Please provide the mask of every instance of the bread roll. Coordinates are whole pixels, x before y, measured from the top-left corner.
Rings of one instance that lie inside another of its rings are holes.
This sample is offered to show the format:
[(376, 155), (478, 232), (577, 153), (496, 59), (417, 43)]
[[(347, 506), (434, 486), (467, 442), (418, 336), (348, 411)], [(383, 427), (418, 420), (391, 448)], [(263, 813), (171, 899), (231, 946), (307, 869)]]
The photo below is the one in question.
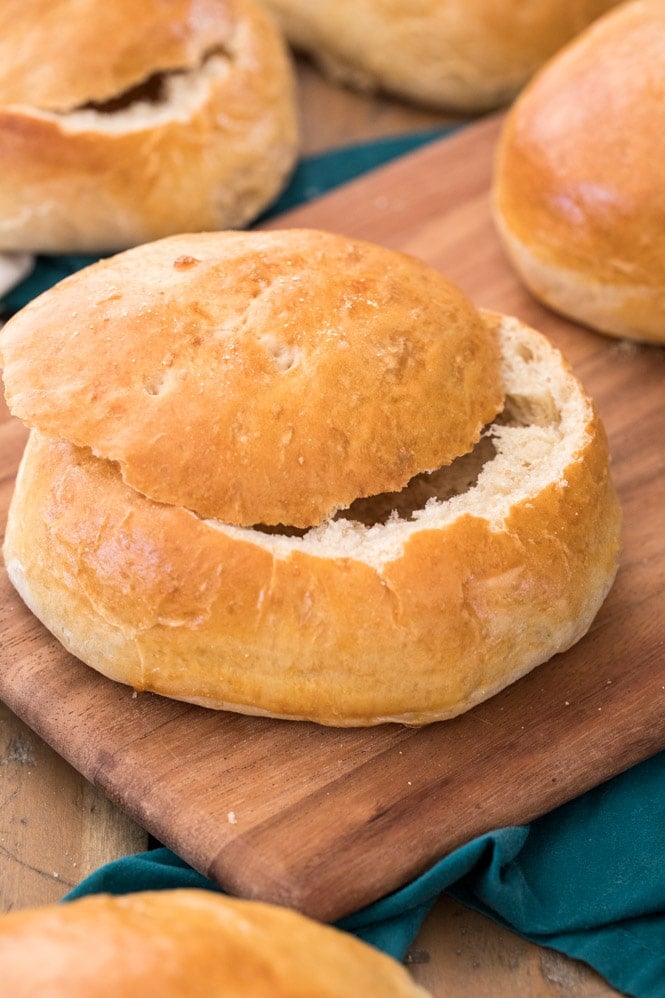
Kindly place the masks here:
[[(605, 436), (591, 402), (552, 345), (514, 319), (479, 314), (441, 278), (408, 257), (336, 236), (297, 231), (180, 238), (130, 253), (69, 279), (8, 323), (1, 336), (9, 405), (33, 426), (10, 509), (4, 552), (9, 576), (24, 601), (68, 650), (113, 680), (205, 706), (345, 726), (397, 721), (419, 725), (463, 712), (577, 640), (585, 633), (615, 577), (621, 517), (609, 473)], [(273, 418), (289, 412), (299, 444), (314, 439), (301, 473), (289, 502), (295, 512), (299, 493), (305, 509), (343, 482), (347, 458), (352, 481), (366, 460), (376, 476), (406, 449), (413, 422), (434, 439), (452, 413), (465, 425), (468, 452), (431, 471), (426, 465), (395, 493), (381, 486), (312, 526), (271, 525), (257, 504), (252, 522), (238, 525), (203, 513), (191, 504), (194, 467), (187, 464), (187, 452), (207, 456), (209, 481), (230, 476), (234, 488), (274, 509), (281, 464), (291, 462), (290, 435), (279, 427), (275, 465), (268, 465), (260, 432), (270, 433)], [(154, 380), (169, 349), (174, 418), (163, 417), (168, 447), (153, 455), (160, 420), (152, 417)], [(471, 383), (481, 384), (481, 357), (490, 416), (480, 439), (464, 399)], [(232, 424), (255, 442), (243, 455), (216, 454), (217, 423)], [(218, 295), (231, 294), (209, 256), (217, 252), (236, 281), (232, 310), (220, 317)], [(154, 486), (162, 476), (174, 493), (149, 497), (135, 478), (142, 453)], [(144, 441), (131, 470), (108, 441)], [(348, 445), (336, 462), (336, 426), (348, 406)], [(260, 280), (285, 248), (290, 262), (283, 279)], [(171, 262), (185, 250), (189, 275), (200, 270), (200, 279), (181, 282)], [(226, 409), (228, 369), (244, 377)], [(283, 338), (302, 371), (278, 362)], [(298, 259), (302, 305), (289, 289)], [(356, 450), (352, 435), (369, 427), (369, 442)], [(173, 273), (170, 299), (157, 265)], [(351, 263), (358, 258), (368, 262), (365, 281)], [(107, 354), (100, 330), (109, 329)]]
[(494, 182), (495, 216), (505, 247), (516, 269), (535, 296), (559, 312), (604, 333), (658, 343), (665, 343), (665, 185), (662, 178), (665, 159), (665, 130), (661, 125), (665, 103), (665, 5), (659, 0), (640, 0), (623, 5), (597, 22), (548, 65), (516, 102), (506, 123), (501, 140)]
[(426, 994), (397, 962), (349, 935), (288, 910), (271, 905), (228, 898), (211, 891), (184, 889), (111, 896), (95, 895), (61, 905), (10, 913), (0, 918), (0, 959), (3, 993), (14, 998), (110, 998), (346, 998), (423, 998)]
[(0, 27), (0, 250), (100, 253), (122, 248), (175, 232), (240, 226), (252, 219), (277, 196), (294, 162), (297, 141), (292, 71), (281, 37), (268, 15), (251, 0), (148, 0), (139, 4), (124, 0), (82, 0), (64, 5), (44, 0), (14, 0), (3, 5)]
[(556, 50), (598, 16), (616, 4), (617, 0), (580, 0), (574, 3), (563, 3), (559, 0), (502, 0), (417, 0), (408, 4), (384, 0), (266, 0), (293, 45), (311, 55), (331, 77), (361, 89), (380, 89), (432, 107), (467, 113), (479, 112), (507, 103), (531, 74)]

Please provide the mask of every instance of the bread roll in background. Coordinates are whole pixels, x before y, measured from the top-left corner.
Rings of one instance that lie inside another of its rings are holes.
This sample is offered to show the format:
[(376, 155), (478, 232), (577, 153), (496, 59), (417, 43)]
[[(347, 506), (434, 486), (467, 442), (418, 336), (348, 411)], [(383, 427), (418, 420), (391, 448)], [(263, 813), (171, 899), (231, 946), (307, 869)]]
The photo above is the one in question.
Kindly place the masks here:
[(607, 334), (664, 344), (665, 340), (665, 5), (661, 0), (639, 0), (623, 5), (594, 24), (547, 65), (516, 102), (509, 115), (500, 142), (494, 181), (494, 210), (499, 232), (514, 266), (534, 295), (562, 314)]
[(60, 905), (11, 913), (0, 917), (0, 961), (3, 993), (14, 998), (109, 998), (304, 998), (425, 998), (426, 994), (396, 961), (349, 935), (288, 910), (271, 905), (228, 898), (211, 891), (184, 889), (138, 893), (119, 896), (95, 895)]
[(616, 4), (618, 0), (579, 0), (573, 4), (552, 0), (418, 0), (406, 3), (384, 0), (266, 0), (294, 47), (308, 53), (330, 77), (360, 89), (380, 89), (431, 107), (471, 114), (506, 104), (533, 73), (554, 52), (598, 16)]
[(68, 650), (113, 680), (206, 706), (344, 726), (396, 721), (419, 725), (461, 713), (581, 638), (615, 577), (621, 517), (609, 473), (606, 439), (592, 404), (551, 343), (516, 320), (478, 313), (441, 275), (412, 257), (317, 231), (177, 236), (118, 256), (68, 278), (9, 321), (0, 336), (7, 398), (11, 409), (33, 428), (11, 503), (4, 550), (9, 576), (23, 599)]
[(85, 0), (56, 4), (46, 0), (13, 0), (2, 5), (0, 20), (0, 249), (53, 253), (113, 251), (179, 231), (237, 227), (249, 222), (278, 195), (295, 161), (297, 139), (293, 72), (280, 33), (262, 7), (251, 0), (106, 0)]

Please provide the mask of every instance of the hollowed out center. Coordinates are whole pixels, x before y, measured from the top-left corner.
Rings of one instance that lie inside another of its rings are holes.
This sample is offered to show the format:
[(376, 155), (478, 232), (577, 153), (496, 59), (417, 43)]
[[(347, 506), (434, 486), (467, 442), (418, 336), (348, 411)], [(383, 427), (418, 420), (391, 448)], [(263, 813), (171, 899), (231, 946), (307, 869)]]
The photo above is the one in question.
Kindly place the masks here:
[[(434, 471), (415, 475), (402, 490), (357, 499), (347, 508), (337, 512), (333, 519), (360, 523), (368, 527), (387, 523), (391, 519), (409, 520), (431, 500), (445, 501), (462, 494), (474, 487), (483, 468), (496, 456), (497, 451), (488, 426), (472, 451), (455, 459), (451, 464)], [(260, 524), (253, 528), (267, 534), (301, 538), (307, 534), (308, 528), (301, 529), (284, 525), (268, 526)], [(520, 419), (507, 408), (497, 417), (492, 425), (528, 425), (528, 421)]]
[(190, 74), (194, 76), (214, 59), (230, 60), (230, 53), (219, 45), (206, 53), (197, 66), (156, 72), (134, 86), (104, 101), (99, 102), (91, 101), (74, 110), (81, 111), (92, 111), (106, 116), (125, 112), (137, 105), (149, 105), (153, 107), (168, 104), (172, 97), (172, 83)]
[(144, 81), (118, 95), (100, 103), (90, 102), (82, 106), (80, 110), (91, 110), (103, 114), (111, 114), (124, 111), (136, 103), (142, 103), (157, 104), (162, 103), (166, 100), (167, 83), (168, 79), (173, 77), (175, 73), (158, 72), (154, 74)]

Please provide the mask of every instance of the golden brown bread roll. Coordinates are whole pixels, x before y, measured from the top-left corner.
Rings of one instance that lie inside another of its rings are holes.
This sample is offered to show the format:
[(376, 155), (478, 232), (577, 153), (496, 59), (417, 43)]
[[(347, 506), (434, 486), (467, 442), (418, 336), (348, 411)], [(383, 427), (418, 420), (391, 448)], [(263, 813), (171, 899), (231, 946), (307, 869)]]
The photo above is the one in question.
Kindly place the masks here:
[(665, 343), (665, 185), (662, 178), (665, 159), (665, 130), (660, 126), (665, 105), (665, 5), (659, 0), (637, 0), (605, 16), (550, 62), (520, 97), (509, 115), (503, 132), (496, 167), (494, 187), (495, 218), (512, 263), (534, 295), (559, 312), (603, 332), (658, 343)]
[[(609, 473), (605, 436), (591, 403), (552, 345), (516, 320), (479, 314), (443, 278), (406, 256), (330, 234), (295, 231), (178, 237), (128, 253), (66, 280), (8, 323), (0, 336), (9, 404), (33, 428), (12, 499), (4, 550), (9, 575), (23, 599), (68, 650), (114, 680), (206, 706), (340, 725), (367, 725), (389, 720), (420, 724), (455, 715), (487, 697), (582, 636), (602, 602), (616, 571), (620, 515)], [(465, 429), (467, 454), (416, 470), (397, 494), (382, 484), (381, 471), (420, 453), (421, 438), (447, 436), (451, 413)], [(200, 473), (207, 483), (230, 480), (254, 515), (241, 526), (200, 512), (191, 488)], [(318, 526), (293, 527), (299, 508), (322, 511), (321, 496), (340, 496), (339, 487), (361, 474), (365, 459), (375, 482), (371, 496), (337, 504)], [(287, 526), (266, 527), (276, 506), (289, 502)], [(158, 418), (153, 411), (162, 391), (174, 393)], [(478, 443), (478, 413), (489, 410), (488, 425)], [(348, 438), (339, 457), (337, 419)], [(301, 468), (296, 490), (288, 491), (290, 475)], [(301, 465), (297, 458), (310, 439), (314, 443)], [(239, 435), (242, 451), (226, 448)]]
[(126, 0), (92, 0), (56, 5), (47, 0), (12, 0), (1, 7), (0, 24), (0, 249), (50, 252), (106, 252), (176, 232), (239, 226), (254, 218), (279, 192), (294, 162), (297, 141), (292, 71), (281, 37), (268, 15), (252, 0), (148, 0), (139, 4)]
[(185, 889), (139, 893), (120, 896), (94, 895), (66, 904), (16, 912), (0, 917), (0, 960), (3, 994), (17, 998), (219, 998), (424, 998), (426, 994), (397, 962), (353, 937), (291, 911), (268, 904), (232, 899), (210, 891)]
[(578, 0), (574, 3), (563, 3), (559, 0), (502, 0), (418, 0), (407, 3), (386, 0), (267, 0), (268, 7), (275, 13), (289, 40), (298, 48), (310, 54), (331, 77), (361, 89), (381, 89), (428, 106), (463, 112), (479, 112), (507, 103), (530, 76), (556, 50), (619, 0)]

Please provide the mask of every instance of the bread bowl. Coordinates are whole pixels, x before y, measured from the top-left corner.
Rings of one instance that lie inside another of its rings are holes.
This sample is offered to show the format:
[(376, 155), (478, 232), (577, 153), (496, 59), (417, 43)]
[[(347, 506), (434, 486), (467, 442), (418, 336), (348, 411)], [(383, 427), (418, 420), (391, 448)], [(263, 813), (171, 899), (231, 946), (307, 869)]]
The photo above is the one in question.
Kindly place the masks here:
[(387, 0), (320, 0), (315, 4), (305, 0), (266, 0), (293, 46), (308, 53), (332, 78), (360, 89), (379, 89), (431, 107), (471, 114), (507, 104), (532, 73), (556, 50), (598, 16), (616, 4), (617, 0), (587, 0), (570, 5), (552, 0), (532, 0), (528, 3), (482, 0), (425, 0), (405, 4)]
[[(480, 313), (443, 277), (414, 258), (315, 230), (174, 237), (121, 255), (67, 279), (10, 320), (0, 337), (9, 407), (32, 428), (12, 501), (3, 552), (10, 578), (23, 599), (68, 650), (114, 680), (206, 706), (343, 726), (395, 721), (420, 725), (463, 712), (580, 638), (588, 628), (615, 576), (621, 518), (609, 471), (605, 435), (593, 406), (555, 348), (515, 319)], [(234, 488), (192, 492), (191, 481), (205, 464)], [(365, 461), (372, 474), (353, 502), (348, 499), (347, 478), (357, 484)], [(239, 439), (243, 449), (231, 451), (218, 421)], [(448, 430), (451, 413), (464, 431)]]
[(241, 226), (253, 218), (277, 196), (296, 158), (297, 132), (292, 69), (280, 34), (265, 11), (251, 0), (151, 0), (137, 5), (124, 0), (101, 3), (96, 0), (57, 5), (44, 0), (27, 0), (4, 6), (0, 26), (0, 251), (105, 253), (179, 231)]
[(52, 998), (98, 998), (116, 995), (126, 998), (193, 998), (198, 995), (207, 998), (345, 998), (416, 998), (427, 995), (397, 962), (350, 935), (315, 922), (295, 912), (271, 905), (229, 898), (211, 891), (183, 889), (143, 892), (119, 896), (93, 895), (60, 905), (15, 912), (0, 917), (0, 955), (5, 993), (15, 998), (40, 995)]
[(550, 62), (522, 94), (510, 112), (501, 137), (494, 178), (494, 212), (500, 234), (513, 265), (534, 295), (552, 308), (603, 333), (657, 343), (665, 343), (665, 189), (662, 178), (662, 164), (665, 160), (665, 131), (659, 125), (665, 100), (665, 6), (658, 0), (641, 0), (624, 4), (595, 23)]

